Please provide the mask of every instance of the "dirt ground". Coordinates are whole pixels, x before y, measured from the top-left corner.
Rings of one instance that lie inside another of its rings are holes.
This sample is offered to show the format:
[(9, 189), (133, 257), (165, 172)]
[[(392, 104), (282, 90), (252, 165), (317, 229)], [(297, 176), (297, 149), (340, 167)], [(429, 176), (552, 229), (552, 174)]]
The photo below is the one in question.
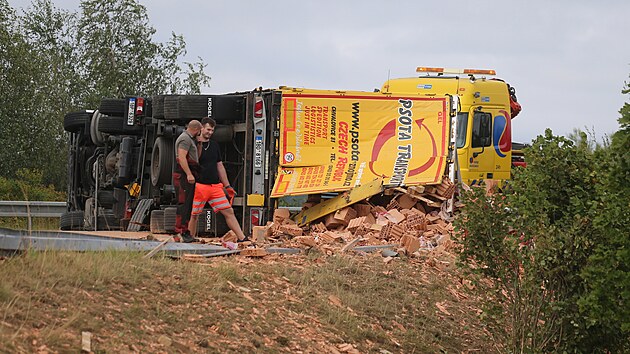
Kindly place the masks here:
[(90, 335), (89, 348), (92, 352), (226, 352), (364, 353), (487, 352), (500, 351), (490, 333), (481, 323), (481, 300), (454, 264), (455, 260), (447, 254), (428, 254), (424, 257), (387, 259), (378, 254), (351, 253), (333, 256), (313, 251), (291, 256), (274, 254), (259, 258), (239, 256), (213, 258), (201, 263), (177, 261), (161, 256), (146, 260), (142, 254), (116, 252), (94, 253), (30, 252), (0, 260), (0, 352), (78, 352), (82, 347), (82, 332)]

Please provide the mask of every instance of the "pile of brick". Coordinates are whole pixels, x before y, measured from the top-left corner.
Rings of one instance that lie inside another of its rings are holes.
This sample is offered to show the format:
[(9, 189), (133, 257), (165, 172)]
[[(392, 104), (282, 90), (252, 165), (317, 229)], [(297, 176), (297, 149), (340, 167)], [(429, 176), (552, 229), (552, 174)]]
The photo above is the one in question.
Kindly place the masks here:
[[(357, 246), (369, 246), (392, 245), (399, 253), (403, 252), (409, 256), (419, 256), (424, 252), (431, 251), (437, 247), (450, 247), (450, 235), (453, 229), (449, 218), (442, 210), (442, 205), (453, 196), (455, 186), (446, 179), (442, 184), (434, 186), (419, 186), (386, 189), (383, 194), (338, 210), (308, 225), (300, 227), (291, 219), (288, 209), (276, 209), (272, 221), (265, 226), (257, 226), (253, 227), (252, 244), (247, 249), (262, 247), (271, 244), (287, 247), (316, 248), (325, 253), (330, 254), (345, 252)], [(309, 202), (309, 208), (314, 204)]]

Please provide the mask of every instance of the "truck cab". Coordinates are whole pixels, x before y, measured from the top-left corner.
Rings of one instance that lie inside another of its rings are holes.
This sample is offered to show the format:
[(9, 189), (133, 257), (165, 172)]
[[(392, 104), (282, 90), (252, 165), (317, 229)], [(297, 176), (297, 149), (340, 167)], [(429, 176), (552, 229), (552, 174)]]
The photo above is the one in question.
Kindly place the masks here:
[(382, 92), (395, 92), (399, 94), (424, 92), (426, 96), (450, 96), (454, 98), (456, 115), (452, 122), (452, 140), (455, 144), (458, 153), (453, 158), (457, 163), (463, 183), (474, 184), (483, 179), (506, 180), (510, 178), (512, 156), (511, 121), (520, 110), (513, 88), (504, 81), (492, 77), (497, 73), (493, 70), (459, 69), (433, 68), (420, 67), (416, 71), (422, 74), (418, 77), (388, 80), (382, 87)]

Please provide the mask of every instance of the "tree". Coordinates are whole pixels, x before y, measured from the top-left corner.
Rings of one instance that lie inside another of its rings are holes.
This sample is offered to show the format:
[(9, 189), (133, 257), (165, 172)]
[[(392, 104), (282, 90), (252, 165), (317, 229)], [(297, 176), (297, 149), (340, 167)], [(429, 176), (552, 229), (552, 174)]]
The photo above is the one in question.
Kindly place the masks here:
[[(0, 64), (0, 80), (2, 84), (0, 91), (0, 117), (2, 121), (0, 128), (0, 139), (4, 145), (0, 152), (0, 169), (5, 177), (14, 177), (19, 169), (25, 168), (45, 170), (46, 177), (52, 177), (59, 168), (63, 149), (63, 129), (59, 129), (59, 121), (53, 118), (56, 112), (48, 110), (45, 97), (50, 94), (44, 87), (48, 80), (45, 58), (41, 57), (39, 51), (30, 44), (18, 17), (5, 0), (0, 0), (0, 7)], [(54, 178), (46, 178), (46, 182), (51, 182)]]
[(167, 93), (199, 93), (202, 86), (207, 85), (210, 79), (205, 72), (206, 65), (200, 60), (194, 63), (181, 62), (186, 52), (184, 37), (175, 34), (165, 43), (156, 42), (153, 38), (156, 31), (150, 24), (145, 7), (134, 0), (83, 0), (80, 13), (57, 9), (50, 0), (37, 0), (19, 17), (5, 0), (0, 0), (0, 78), (3, 84), (0, 88), (0, 136), (5, 146), (0, 152), (0, 177), (14, 178), (20, 167), (43, 171), (43, 183), (53, 183), (61, 190), (65, 184), (66, 164), (66, 136), (63, 127), (63, 115), (70, 111), (98, 108), (101, 98), (113, 98), (128, 95), (151, 95)]
[(177, 60), (186, 53), (185, 42), (182, 36), (172, 33), (171, 38), (165, 43), (153, 42), (152, 38), (156, 31), (149, 23), (148, 15), (144, 6), (132, 0), (84, 0), (81, 4), (81, 14), (77, 30), (77, 40), (84, 58), (83, 65), (84, 80), (92, 83), (91, 95), (85, 99), (87, 103), (97, 104), (102, 97), (120, 97), (131, 94), (148, 96), (161, 93), (178, 92), (187, 92), (198, 93), (201, 85), (209, 83), (209, 78), (202, 70), (206, 67), (202, 62), (188, 65), (188, 80), (183, 80), (184, 72)]

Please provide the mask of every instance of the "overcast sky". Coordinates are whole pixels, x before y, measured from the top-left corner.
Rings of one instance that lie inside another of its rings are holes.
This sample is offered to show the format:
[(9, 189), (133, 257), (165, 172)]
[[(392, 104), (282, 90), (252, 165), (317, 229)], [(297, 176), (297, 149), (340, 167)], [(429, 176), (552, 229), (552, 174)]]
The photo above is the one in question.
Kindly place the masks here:
[[(194, 1), (140, 0), (148, 9), (151, 24), (158, 30), (156, 40), (164, 42), (172, 32), (183, 35), (187, 44), (189, 62), (201, 57), (208, 65), (207, 72), (212, 78), (211, 86), (204, 91), (212, 93), (249, 90), (256, 87), (275, 88), (281, 85), (312, 88), (372, 91), (386, 81), (389, 74), (392, 78), (414, 76), (416, 66), (496, 69), (497, 75), (515, 87), (523, 110), (513, 122), (513, 140), (526, 143), (549, 127), (557, 134), (566, 135), (576, 128), (594, 130), (599, 138), (618, 129), (619, 108), (630, 98), (620, 93), (630, 74), (630, 0), (502, 1), (489, 0), (467, 1), (343, 1), (339, 0), (295, 1), (236, 1)], [(79, 0), (53, 0), (58, 8), (78, 9)], [(29, 6), (30, 0), (8, 0), (14, 8)]]

